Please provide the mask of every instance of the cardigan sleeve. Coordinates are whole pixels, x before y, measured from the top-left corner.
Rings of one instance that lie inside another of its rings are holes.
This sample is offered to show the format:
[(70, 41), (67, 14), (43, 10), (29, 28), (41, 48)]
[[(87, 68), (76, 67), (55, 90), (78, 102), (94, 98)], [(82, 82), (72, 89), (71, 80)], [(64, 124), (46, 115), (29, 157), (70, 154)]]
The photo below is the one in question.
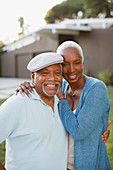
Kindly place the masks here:
[(85, 97), (84, 102), (82, 100), (82, 106), (78, 113), (74, 115), (67, 101), (68, 100), (63, 100), (59, 101), (59, 114), (62, 122), (64, 126), (70, 134), (74, 139), (75, 140), (80, 140), (86, 138), (96, 127), (97, 125), (101, 120), (103, 116), (106, 120), (106, 125), (105, 129), (107, 127), (107, 123), (109, 114), (110, 107), (107, 90), (106, 85), (105, 87), (104, 83), (99, 82), (94, 85), (90, 89)]

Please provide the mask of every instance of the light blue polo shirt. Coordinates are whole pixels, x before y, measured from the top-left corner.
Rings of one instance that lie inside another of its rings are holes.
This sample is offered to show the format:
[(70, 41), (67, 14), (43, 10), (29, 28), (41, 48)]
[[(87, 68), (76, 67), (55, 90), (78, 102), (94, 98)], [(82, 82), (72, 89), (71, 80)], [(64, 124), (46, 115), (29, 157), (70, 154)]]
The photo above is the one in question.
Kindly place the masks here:
[(39, 95), (38, 95), (35, 90), (35, 94), (30, 94), (33, 96), (29, 99), (27, 96), (23, 97), (19, 94), (15, 96), (10, 97), (0, 108), (0, 143), (6, 140), (6, 164), (5, 166), (7, 170), (67, 170), (67, 153), (68, 135), (59, 117), (57, 104), (59, 99), (55, 96), (54, 113), (51, 107), (47, 105), (40, 99)]

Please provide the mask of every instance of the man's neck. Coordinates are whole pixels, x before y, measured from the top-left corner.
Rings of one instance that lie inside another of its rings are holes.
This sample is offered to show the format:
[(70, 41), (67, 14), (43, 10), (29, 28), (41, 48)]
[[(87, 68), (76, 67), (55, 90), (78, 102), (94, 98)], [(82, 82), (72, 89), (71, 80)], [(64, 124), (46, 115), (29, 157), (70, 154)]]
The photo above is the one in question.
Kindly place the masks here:
[(54, 96), (48, 96), (46, 97), (42, 96), (39, 94), (40, 97), (44, 102), (45, 103), (51, 107), (54, 112)]
[(37, 92), (41, 99), (42, 101), (43, 99), (43, 102), (51, 107), (54, 112), (54, 96), (49, 96), (44, 93), (41, 92), (35, 88), (36, 92)]

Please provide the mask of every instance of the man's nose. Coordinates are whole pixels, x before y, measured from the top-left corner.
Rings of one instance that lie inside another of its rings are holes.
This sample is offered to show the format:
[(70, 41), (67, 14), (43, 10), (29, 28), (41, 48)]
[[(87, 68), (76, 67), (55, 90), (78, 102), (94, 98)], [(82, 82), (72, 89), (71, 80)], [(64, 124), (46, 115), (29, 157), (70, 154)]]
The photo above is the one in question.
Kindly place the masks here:
[(55, 79), (55, 75), (56, 74), (53, 73), (49, 74), (48, 79), (49, 80), (54, 81)]

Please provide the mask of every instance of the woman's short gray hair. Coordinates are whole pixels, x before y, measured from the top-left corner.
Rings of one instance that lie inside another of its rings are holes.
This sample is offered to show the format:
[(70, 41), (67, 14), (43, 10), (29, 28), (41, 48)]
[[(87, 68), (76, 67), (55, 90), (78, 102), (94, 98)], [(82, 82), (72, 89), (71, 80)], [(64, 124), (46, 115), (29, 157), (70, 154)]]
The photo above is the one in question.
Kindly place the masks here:
[(58, 46), (57, 51), (58, 54), (62, 55), (62, 51), (67, 48), (72, 47), (78, 50), (79, 53), (82, 59), (82, 62), (84, 62), (84, 58), (83, 51), (80, 45), (73, 41), (66, 41), (64, 42), (60, 45)]

